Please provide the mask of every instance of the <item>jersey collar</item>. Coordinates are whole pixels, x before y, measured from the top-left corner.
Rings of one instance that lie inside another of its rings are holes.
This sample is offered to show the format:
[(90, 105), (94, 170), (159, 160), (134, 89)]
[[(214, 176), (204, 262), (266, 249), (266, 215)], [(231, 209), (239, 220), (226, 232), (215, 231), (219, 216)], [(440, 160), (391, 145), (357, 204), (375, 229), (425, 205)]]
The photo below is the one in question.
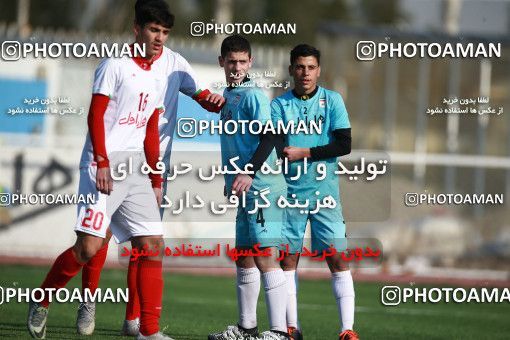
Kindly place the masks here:
[[(165, 47), (163, 47), (160, 52), (160, 53), (156, 55), (149, 60), (143, 57), (139, 56), (133, 56), (132, 58), (135, 63), (141, 68), (146, 71), (150, 71), (151, 69), (152, 64), (158, 59), (159, 59), (163, 52), (164, 48)], [(133, 51), (133, 45), (130, 45), (131, 49), (132, 53)]]
[(318, 91), (319, 90), (319, 86), (317, 85), (313, 92), (307, 95), (298, 95), (293, 88), (292, 93), (296, 98), (297, 98), (305, 101), (310, 99), (313, 98)]

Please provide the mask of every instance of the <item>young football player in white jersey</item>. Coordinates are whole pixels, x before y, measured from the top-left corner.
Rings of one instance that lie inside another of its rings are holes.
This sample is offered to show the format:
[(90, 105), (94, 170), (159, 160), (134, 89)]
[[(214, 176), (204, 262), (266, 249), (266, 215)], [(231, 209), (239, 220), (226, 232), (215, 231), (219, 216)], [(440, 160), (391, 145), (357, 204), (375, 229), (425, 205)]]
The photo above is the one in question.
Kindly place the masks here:
[[(80, 164), (80, 194), (94, 193), (96, 197), (94, 204), (78, 206), (78, 218), (75, 228), (77, 235), (77, 243), (58, 257), (40, 288), (63, 288), (101, 248), (109, 226), (118, 243), (131, 240), (133, 247), (140, 249), (144, 246), (161, 249), (163, 245), (161, 224), (158, 206), (161, 201), (161, 176), (153, 175), (149, 178), (139, 173), (134, 174), (123, 181), (113, 183), (110, 173), (110, 162), (114, 168), (116, 163), (126, 161), (118, 154), (128, 152), (136, 168), (145, 161), (154, 168), (160, 154), (158, 123), (160, 111), (163, 106), (166, 88), (166, 66), (160, 60), (169, 31), (173, 24), (173, 18), (165, 2), (153, 0), (136, 9), (135, 38), (138, 44), (145, 45), (146, 58), (112, 58), (103, 60), (96, 71), (91, 106), (88, 119), (89, 129)], [(140, 327), (137, 339), (170, 339), (159, 332), (159, 323), (163, 285), (161, 256), (155, 257), (141, 257), (136, 266), (136, 289), (140, 305)], [(46, 296), (40, 303), (30, 303), (28, 325), (30, 334), (37, 338), (45, 338), (49, 302)]]
[[(211, 93), (208, 89), (200, 91), (195, 73), (185, 58), (163, 45), (163, 50), (158, 60), (165, 75), (166, 83), (166, 89), (164, 101), (164, 112), (160, 117), (159, 124), (160, 146), (160, 153), (168, 170), (170, 159), (174, 132), (176, 124), (177, 111), (179, 92), (192, 98), (205, 109), (212, 112), (219, 112), (224, 102), (224, 98), (220, 95)], [(127, 280), (129, 291), (129, 300), (126, 306), (126, 312), (122, 330), (122, 335), (137, 335), (139, 328), (140, 306), (136, 286), (138, 261), (129, 261)], [(82, 289), (88, 288), (93, 292), (98, 286), (101, 272), (106, 259), (111, 232), (108, 230), (101, 249), (84, 265), (82, 273)], [(76, 324), (78, 333), (84, 335), (91, 335), (95, 327), (95, 302), (83, 302), (79, 306)], [(138, 12), (140, 8), (158, 0), (138, 0), (135, 6), (135, 12)], [(167, 188), (167, 182), (163, 180), (163, 194)], [(140, 58), (142, 64), (147, 62)]]
[[(311, 197), (321, 199), (327, 195), (332, 196), (339, 205), (334, 209), (322, 209), (312, 214), (289, 208), (286, 215), (287, 221), (284, 228), (283, 236), (291, 254), (286, 256), (281, 263), (287, 278), (288, 295), (287, 316), (288, 331), (295, 340), (303, 337), (298, 327), (296, 273), (299, 256), (296, 252), (301, 252), (306, 225), (310, 221), (312, 240), (312, 251), (322, 252), (333, 244), (338, 251), (345, 249), (345, 224), (341, 209), (339, 187), (339, 180), (335, 172), (337, 168), (337, 157), (351, 153), (351, 128), (346, 108), (340, 94), (317, 85), (320, 74), (320, 52), (312, 46), (301, 44), (291, 50), (289, 72), (294, 81), (294, 88), (273, 100), (271, 104), (273, 124), (283, 121), (285, 124), (314, 121), (321, 122), (322, 133), (310, 134), (289, 134), (285, 136), (284, 156), (291, 162), (288, 173), (284, 176), (287, 181), (289, 198), (295, 197), (299, 202)], [(332, 286), (338, 309), (341, 328), (339, 340), (356, 340), (359, 336), (353, 331), (354, 315), (354, 290), (352, 277), (348, 265), (344, 263), (339, 253), (326, 259), (332, 275)], [(317, 165), (323, 166), (327, 174), (323, 180), (318, 181)], [(299, 167), (305, 166), (303, 158), (307, 159), (307, 174), (303, 171), (300, 176), (296, 176)], [(308, 211), (316, 209), (313, 205)]]
[[(277, 162), (276, 145), (276, 135), (264, 134), (257, 135), (249, 132), (243, 133), (239, 132), (233, 135), (221, 134), (222, 163), (230, 170), (234, 170), (229, 160), (238, 156), (237, 166), (242, 169), (251, 164), (253, 174), (225, 174), (226, 190), (229, 197), (233, 195), (246, 196), (246, 206), (239, 205), (236, 218), (236, 249), (252, 249), (257, 244), (262, 250), (269, 249), (273, 255), (278, 255), (277, 247), (281, 245), (282, 229), (286, 211), (275, 204), (280, 196), (286, 197), (287, 192), (285, 179), (281, 173), (276, 175), (264, 174), (259, 171), (264, 162), (273, 167)], [(242, 256), (236, 261), (238, 306), (239, 317), (237, 325), (228, 326), (226, 330), (209, 335), (208, 340), (251, 339), (273, 340), (288, 339), (285, 313), (287, 292), (285, 276), (275, 257)], [(220, 119), (223, 124), (227, 122), (235, 123), (250, 121), (271, 122), (271, 115), (269, 101), (265, 94), (247, 77), (252, 63), (250, 43), (243, 37), (234, 34), (224, 39), (221, 46), (220, 66), (223, 67), (228, 86), (223, 93), (227, 103), (222, 109)], [(256, 308), (260, 286), (261, 276), (264, 287), (270, 330), (258, 335)], [(258, 194), (267, 191), (266, 199), (271, 204), (265, 208), (253, 209), (260, 198)]]

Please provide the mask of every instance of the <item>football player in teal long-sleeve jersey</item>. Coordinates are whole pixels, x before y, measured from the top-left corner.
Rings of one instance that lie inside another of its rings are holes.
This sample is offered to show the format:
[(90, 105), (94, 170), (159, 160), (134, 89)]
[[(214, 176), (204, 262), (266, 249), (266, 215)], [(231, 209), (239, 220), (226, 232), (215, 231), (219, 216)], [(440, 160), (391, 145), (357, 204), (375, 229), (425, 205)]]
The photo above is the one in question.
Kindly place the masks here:
[[(320, 132), (315, 132), (311, 128), (299, 133), (287, 134), (285, 140), (284, 156), (290, 161), (289, 169), (285, 176), (288, 186), (288, 198), (294, 201), (303, 202), (308, 199), (311, 203), (307, 209), (288, 208), (286, 213), (287, 219), (283, 231), (284, 240), (288, 245), (290, 254), (283, 259), (282, 264), (287, 280), (288, 295), (287, 316), (288, 331), (294, 339), (298, 339), (302, 336), (299, 328), (297, 314), (297, 299), (296, 270), (299, 258), (296, 252), (301, 252), (306, 225), (310, 220), (312, 240), (312, 250), (320, 253), (333, 245), (338, 250), (344, 250), (346, 243), (345, 225), (340, 204), (339, 179), (334, 173), (337, 168), (337, 157), (351, 153), (351, 128), (348, 115), (341, 94), (324, 88), (317, 84), (320, 73), (320, 52), (312, 46), (302, 44), (297, 46), (291, 51), (289, 71), (294, 80), (294, 88), (273, 100), (271, 104), (273, 125), (282, 121), (287, 124), (292, 122), (309, 126), (314, 122), (320, 127)], [(352, 330), (354, 321), (354, 292), (352, 276), (347, 265), (341, 261), (340, 253), (326, 259), (332, 274), (332, 285), (339, 312), (341, 328), (339, 339), (358, 339), (358, 335)], [(328, 196), (336, 202), (335, 207), (317, 209), (316, 203)]]

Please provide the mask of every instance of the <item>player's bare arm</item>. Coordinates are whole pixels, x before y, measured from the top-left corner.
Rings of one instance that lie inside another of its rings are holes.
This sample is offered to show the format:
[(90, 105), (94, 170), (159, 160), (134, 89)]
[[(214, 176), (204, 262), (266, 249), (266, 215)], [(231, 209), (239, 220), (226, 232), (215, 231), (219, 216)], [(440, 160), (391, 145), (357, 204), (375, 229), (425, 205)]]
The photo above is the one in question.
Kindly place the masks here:
[(113, 190), (113, 180), (111, 176), (110, 169), (109, 165), (108, 167), (99, 168), (97, 169), (96, 178), (96, 187), (98, 191), (104, 194), (110, 195), (110, 194)]

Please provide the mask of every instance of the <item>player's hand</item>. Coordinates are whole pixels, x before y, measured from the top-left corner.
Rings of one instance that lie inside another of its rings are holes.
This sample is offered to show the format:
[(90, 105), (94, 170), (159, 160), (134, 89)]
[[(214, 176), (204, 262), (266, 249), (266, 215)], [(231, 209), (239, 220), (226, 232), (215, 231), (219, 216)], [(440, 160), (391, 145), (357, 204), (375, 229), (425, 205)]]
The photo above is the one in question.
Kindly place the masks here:
[(111, 176), (110, 169), (110, 167), (104, 167), (102, 168), (98, 168), (96, 174), (96, 189), (100, 192), (104, 194), (109, 195), (113, 190), (113, 180)]
[(235, 191), (235, 195), (241, 197), (243, 192), (248, 192), (252, 184), (253, 178), (248, 175), (244, 174), (237, 174), (235, 178), (232, 185), (232, 190)]
[(209, 93), (205, 98), (199, 101), (199, 103), (202, 107), (211, 112), (215, 112), (217, 113), (221, 111), (221, 109), (225, 103), (225, 98), (222, 96), (218, 94), (213, 93)]
[(311, 157), (309, 148), (301, 148), (290, 146), (284, 148), (283, 153), (286, 158), (290, 161), (295, 161), (300, 160), (307, 157)]
[(160, 207), (162, 202), (162, 189), (160, 188), (153, 188), (154, 193), (156, 197), (156, 202), (157, 200), (158, 207)]
[(205, 101), (215, 105), (219, 107), (223, 106), (225, 102), (225, 98), (222, 95), (214, 93), (210, 93), (205, 99)]

